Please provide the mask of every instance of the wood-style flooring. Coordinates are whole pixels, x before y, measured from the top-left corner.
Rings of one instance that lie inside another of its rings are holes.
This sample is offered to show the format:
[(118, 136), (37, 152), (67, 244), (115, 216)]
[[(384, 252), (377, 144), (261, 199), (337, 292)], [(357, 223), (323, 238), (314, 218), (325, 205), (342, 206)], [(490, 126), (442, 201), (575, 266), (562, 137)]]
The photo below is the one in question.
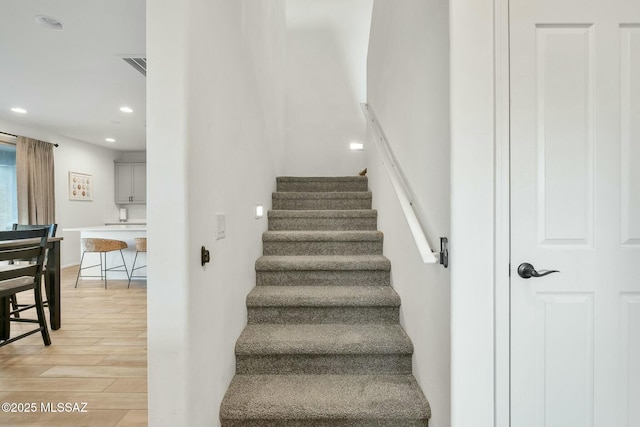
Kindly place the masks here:
[[(66, 426), (132, 427), (147, 425), (147, 332), (146, 281), (133, 281), (129, 290), (126, 281), (109, 281), (107, 291), (101, 282), (92, 280), (81, 281), (76, 290), (74, 286), (77, 268), (62, 269), (61, 282), (62, 328), (51, 332), (52, 345), (45, 347), (39, 333), (0, 348), (0, 404), (15, 403), (14, 409), (36, 408), (36, 412), (5, 412), (5, 405), (0, 413), (0, 426)], [(12, 323), (12, 331), (33, 326)], [(19, 302), (26, 299), (23, 292)], [(56, 413), (51, 409), (63, 409)]]

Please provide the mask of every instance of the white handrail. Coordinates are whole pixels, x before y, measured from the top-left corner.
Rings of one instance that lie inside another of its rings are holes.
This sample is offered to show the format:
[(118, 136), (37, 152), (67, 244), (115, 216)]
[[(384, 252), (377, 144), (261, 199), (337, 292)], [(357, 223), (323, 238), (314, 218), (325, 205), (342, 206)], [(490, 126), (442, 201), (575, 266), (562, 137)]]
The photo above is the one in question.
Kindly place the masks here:
[(372, 131), (372, 139), (382, 158), (382, 162), (385, 166), (387, 172), (417, 247), (424, 263), (439, 263), (439, 252), (432, 251), (415, 206), (415, 198), (397, 161), (380, 125), (373, 112), (366, 103), (362, 103), (361, 107), (367, 121), (367, 125)]

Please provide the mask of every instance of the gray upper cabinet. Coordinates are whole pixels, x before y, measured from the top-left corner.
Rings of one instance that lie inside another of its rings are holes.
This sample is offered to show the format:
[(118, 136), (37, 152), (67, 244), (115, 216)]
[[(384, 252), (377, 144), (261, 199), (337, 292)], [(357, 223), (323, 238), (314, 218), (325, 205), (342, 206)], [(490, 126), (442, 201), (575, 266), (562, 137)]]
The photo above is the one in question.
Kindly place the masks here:
[(115, 200), (116, 204), (146, 204), (146, 163), (140, 162), (115, 162)]

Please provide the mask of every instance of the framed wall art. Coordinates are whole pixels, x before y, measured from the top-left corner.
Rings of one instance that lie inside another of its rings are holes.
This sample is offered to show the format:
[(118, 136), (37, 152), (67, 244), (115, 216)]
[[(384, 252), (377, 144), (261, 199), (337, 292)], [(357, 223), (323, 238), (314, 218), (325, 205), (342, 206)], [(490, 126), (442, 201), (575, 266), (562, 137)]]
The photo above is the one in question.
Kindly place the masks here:
[(93, 201), (93, 189), (94, 187), (92, 175), (74, 172), (69, 171), (69, 200)]

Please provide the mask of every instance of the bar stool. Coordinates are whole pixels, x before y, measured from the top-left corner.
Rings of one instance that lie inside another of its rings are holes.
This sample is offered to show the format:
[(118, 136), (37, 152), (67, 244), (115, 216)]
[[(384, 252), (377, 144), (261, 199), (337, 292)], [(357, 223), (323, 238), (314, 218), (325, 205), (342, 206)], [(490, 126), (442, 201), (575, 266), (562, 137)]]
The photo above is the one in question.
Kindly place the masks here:
[[(107, 271), (125, 271), (129, 276), (122, 252), (122, 249), (129, 248), (125, 241), (97, 238), (82, 238), (81, 240), (82, 254), (80, 266), (75, 286), (77, 288), (79, 277), (80, 279), (82, 270), (99, 266), (101, 269), (101, 276), (81, 276), (84, 277), (97, 277), (104, 278), (105, 290), (107, 287)], [(107, 252), (120, 251), (123, 264), (113, 267), (107, 268)], [(96, 252), (100, 254), (100, 264), (82, 267), (84, 257), (87, 252)], [(104, 268), (103, 265), (102, 256), (104, 253)], [(124, 267), (124, 270), (119, 268)]]
[(130, 285), (132, 277), (146, 277), (146, 275), (140, 275), (134, 276), (134, 271), (139, 269), (146, 268), (146, 264), (142, 266), (136, 267), (135, 265), (138, 257), (138, 253), (142, 252), (147, 253), (147, 238), (145, 237), (143, 238), (135, 238), (136, 246), (136, 253), (129, 278), (128, 289)]

